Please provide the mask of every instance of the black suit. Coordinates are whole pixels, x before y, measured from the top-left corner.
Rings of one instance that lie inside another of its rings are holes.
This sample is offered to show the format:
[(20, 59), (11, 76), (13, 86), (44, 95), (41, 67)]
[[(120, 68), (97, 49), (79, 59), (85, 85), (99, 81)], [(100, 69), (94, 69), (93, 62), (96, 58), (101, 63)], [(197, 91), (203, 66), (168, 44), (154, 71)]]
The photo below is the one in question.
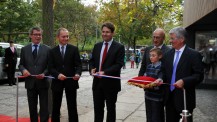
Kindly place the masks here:
[(53, 105), (52, 118), (52, 122), (60, 122), (60, 109), (62, 100), (63, 92), (64, 88), (65, 90), (67, 103), (68, 109), (69, 122), (78, 122), (77, 103), (76, 104), (77, 92), (78, 87), (79, 89), (78, 81), (70, 78), (63, 81), (59, 80), (58, 79), (58, 75), (61, 73), (67, 77), (72, 77), (76, 75), (74, 74), (78, 74), (81, 75), (81, 62), (78, 50), (78, 48), (72, 45), (68, 44), (67, 44), (65, 52), (64, 59), (62, 58), (60, 50), (59, 45), (53, 48), (50, 53), (49, 68), (49, 70), (51, 74), (55, 79), (53, 79), (51, 87), (53, 96)]
[[(48, 92), (49, 84), (46, 78), (42, 79), (37, 79), (34, 77), (30, 77), (32, 76), (25, 78), (25, 87), (27, 90), (27, 92), (29, 107), (31, 122), (38, 122), (38, 111), (37, 113), (38, 98), (39, 96), (40, 106), (40, 122), (47, 122), (49, 117), (48, 108)], [(49, 52), (50, 48), (48, 46), (41, 44), (40, 45), (38, 48), (38, 54), (35, 60), (33, 57), (32, 52), (32, 44), (29, 44), (21, 49), (21, 54), (19, 68), (22, 73), (23, 73), (24, 70), (26, 70), (32, 75), (37, 75), (42, 74), (42, 73), (46, 75), (48, 72), (47, 68), (48, 66), (48, 60)]]
[[(116, 119), (116, 111), (115, 106), (116, 108), (117, 95), (120, 90), (121, 90), (121, 86), (120, 79), (102, 78), (94, 77), (92, 89), (93, 91), (94, 106), (95, 118), (95, 122), (101, 122), (103, 121), (104, 111), (104, 102), (106, 102), (107, 108), (107, 122), (114, 122)], [(124, 46), (120, 44), (115, 41), (113, 41), (107, 53), (106, 57), (102, 66), (102, 72), (103, 70), (105, 75), (120, 77), (121, 69), (124, 63), (124, 59), (125, 51)], [(102, 42), (95, 44), (95, 45), (93, 49), (92, 56), (90, 60), (90, 70), (96, 68), (97, 73), (98, 72), (100, 67), (100, 55), (103, 44), (103, 42)]]
[(6, 69), (7, 73), (8, 81), (9, 85), (15, 84), (15, 80), (14, 77), (16, 68), (17, 60), (17, 55), (18, 57), (16, 49), (14, 46), (14, 52), (11, 52), (13, 51), (9, 48), (11, 47), (9, 47), (5, 49), (5, 54), (4, 58), (5, 57), (4, 61), (5, 65), (7, 65)]
[[(186, 91), (186, 98), (187, 108), (191, 113), (195, 107), (196, 102), (195, 97), (195, 89), (196, 85), (200, 83), (203, 79), (203, 73), (202, 58), (200, 54), (194, 50), (186, 46), (181, 56), (177, 65), (176, 73), (176, 77), (175, 81), (182, 79), (184, 82), (184, 88)], [(165, 95), (166, 105), (166, 114), (167, 122), (178, 122), (181, 116), (179, 115), (182, 111), (184, 109), (183, 90), (181, 89), (176, 88), (171, 93), (170, 88), (171, 87), (165, 87), (166, 97)], [(163, 81), (170, 84), (172, 76), (173, 68), (173, 62), (175, 51), (175, 49), (171, 49), (170, 51), (165, 54), (163, 58), (162, 71), (164, 75), (163, 77)]]

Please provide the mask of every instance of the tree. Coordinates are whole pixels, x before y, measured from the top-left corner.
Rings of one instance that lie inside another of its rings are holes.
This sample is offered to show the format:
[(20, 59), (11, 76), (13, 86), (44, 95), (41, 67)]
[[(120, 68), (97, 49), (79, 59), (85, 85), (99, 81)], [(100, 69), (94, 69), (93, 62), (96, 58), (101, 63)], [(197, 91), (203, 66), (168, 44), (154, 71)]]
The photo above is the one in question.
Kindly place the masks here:
[(100, 12), (99, 19), (100, 22), (109, 21), (113, 22), (116, 26), (117, 27), (116, 31), (118, 35), (121, 35), (122, 39), (122, 43), (126, 44), (128, 48), (131, 46), (135, 47), (137, 40), (141, 40), (146, 38), (150, 39), (150, 43), (151, 41), (151, 36), (153, 31), (156, 27), (160, 27), (164, 28), (169, 22), (171, 25), (171, 21), (174, 23), (181, 21), (181, 18), (178, 18), (176, 13), (180, 13), (182, 9), (176, 9), (181, 7), (180, 4), (180, 0), (130, 0), (132, 1), (126, 0), (113, 0), (115, 1), (105, 2), (101, 2), (103, 6), (101, 7)]
[[(12, 40), (18, 41), (18, 36), (23, 33), (28, 31), (31, 26), (36, 24), (38, 22), (34, 21), (38, 19), (36, 19), (37, 14), (39, 11), (37, 8), (37, 4), (34, 3), (30, 4), (26, 3), (28, 2), (24, 2), (21, 0), (7, 0), (7, 1), (0, 4), (0, 19), (1, 17), (0, 24), (0, 30), (2, 37), (3, 41), (8, 41), (14, 39)], [(7, 37), (4, 36), (7, 35)]]
[(54, 14), (53, 10), (54, 4), (54, 0), (42, 0), (42, 19), (43, 17), (42, 21), (43, 19), (42, 23), (42, 27), (44, 31), (43, 32), (43, 37), (44, 43), (50, 46), (54, 46), (54, 39), (53, 35), (54, 27), (53, 29), (54, 19)]
[(95, 33), (95, 28), (94, 30), (96, 24), (94, 16), (96, 15), (95, 9), (97, 8), (94, 6), (86, 6), (82, 5), (79, 1), (63, 0), (65, 1), (60, 1), (56, 3), (54, 11), (54, 21), (55, 19), (54, 25), (56, 29), (60, 27), (64, 27), (68, 29), (71, 33), (70, 34), (71, 40), (70, 38), (70, 43), (71, 43), (78, 46), (79, 47), (81, 47), (81, 51), (83, 51), (85, 46), (88, 42), (90, 37), (92, 37)]

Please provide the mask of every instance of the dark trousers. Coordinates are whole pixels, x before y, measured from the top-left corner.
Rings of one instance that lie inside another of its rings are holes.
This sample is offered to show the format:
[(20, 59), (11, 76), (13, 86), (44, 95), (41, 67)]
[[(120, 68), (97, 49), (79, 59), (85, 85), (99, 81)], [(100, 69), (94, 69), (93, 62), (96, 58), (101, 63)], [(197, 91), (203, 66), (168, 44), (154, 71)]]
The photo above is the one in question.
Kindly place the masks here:
[(145, 98), (146, 113), (147, 121), (148, 122), (164, 122), (164, 106), (163, 101), (156, 101), (150, 100)]
[[(65, 89), (67, 105), (68, 110), (68, 114), (69, 122), (78, 122), (77, 104), (76, 100), (77, 98), (77, 90), (75, 89)], [(63, 92), (63, 88), (62, 90), (56, 91), (52, 90), (53, 103), (52, 118), (52, 122), (60, 122), (60, 110), (62, 102)]]
[(105, 104), (106, 102), (107, 112), (107, 117), (106, 122), (115, 122), (116, 120), (116, 106), (117, 96), (118, 92), (106, 92), (102, 89), (96, 89), (98, 90), (93, 90), (93, 94), (94, 108), (94, 122), (103, 122), (104, 114), (104, 110)]
[(31, 122), (38, 122), (38, 111), (37, 107), (38, 101), (38, 97), (39, 95), (40, 113), (40, 122), (48, 122), (49, 115), (48, 110), (48, 89), (38, 89), (34, 88), (36, 89), (27, 89), (27, 94), (29, 107), (30, 117)]
[(15, 72), (16, 64), (11, 66), (9, 64), (9, 66), (7, 70), (7, 74), (8, 80), (9, 85), (15, 84)]
[[(175, 94), (171, 93), (170, 94), (169, 98), (166, 104), (166, 122), (179, 122), (179, 120), (180, 120), (182, 116), (180, 115), (182, 111), (176, 109), (176, 107), (174, 103), (173, 95)], [(191, 115), (188, 120), (188, 122), (193, 122), (193, 118)], [(193, 115), (193, 110), (188, 110), (192, 115)]]

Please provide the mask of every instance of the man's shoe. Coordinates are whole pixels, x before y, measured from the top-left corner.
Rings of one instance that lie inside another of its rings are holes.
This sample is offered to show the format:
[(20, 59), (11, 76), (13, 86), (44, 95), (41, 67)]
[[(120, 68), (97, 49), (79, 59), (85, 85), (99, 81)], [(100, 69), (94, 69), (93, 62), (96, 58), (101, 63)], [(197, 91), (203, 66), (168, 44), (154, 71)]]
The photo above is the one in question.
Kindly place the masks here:
[(9, 86), (12, 86), (12, 84), (9, 84)]
[(13, 83), (13, 85), (16, 85), (16, 83)]

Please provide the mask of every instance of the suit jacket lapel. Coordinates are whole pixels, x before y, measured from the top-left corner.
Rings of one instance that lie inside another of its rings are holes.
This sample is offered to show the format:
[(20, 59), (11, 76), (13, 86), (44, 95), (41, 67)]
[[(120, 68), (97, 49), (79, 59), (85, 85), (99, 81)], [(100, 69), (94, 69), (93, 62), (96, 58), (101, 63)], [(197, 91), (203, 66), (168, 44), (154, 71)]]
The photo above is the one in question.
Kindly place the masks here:
[(179, 60), (177, 67), (177, 72), (179, 69), (181, 65), (182, 67), (182, 62), (183, 64), (186, 60), (184, 59), (187, 57), (188, 53), (188, 48), (186, 46)]
[(43, 45), (42, 47), (40, 43), (40, 47), (39, 45), (38, 50), (37, 56), (35, 60), (36, 63), (37, 61), (40, 57), (42, 52), (43, 52)]
[[(70, 55), (69, 50), (69, 45), (67, 43), (67, 47), (66, 45), (65, 49), (66, 47), (64, 56), (63, 60), (67, 60), (66, 59), (68, 56), (69, 53)], [(61, 51), (60, 54), (61, 56)]]
[[(57, 56), (61, 58), (61, 61), (65, 60), (63, 59), (61, 53), (59, 46), (59, 45), (55, 47), (56, 54), (59, 55)], [(66, 52), (65, 50), (64, 58), (65, 58)], [(67, 51), (67, 48), (66, 49)]]
[(103, 44), (103, 42), (101, 42), (99, 46), (99, 48), (97, 48), (97, 58), (95, 59), (99, 59), (99, 63), (98, 64), (100, 63), (100, 58), (102, 57), (100, 57)]
[(114, 39), (110, 47), (109, 48), (107, 53), (106, 56), (104, 63), (106, 62), (107, 58), (111, 55), (113, 50), (114, 50), (116, 43), (115, 45)]
[[(172, 72), (171, 73), (174, 71), (173, 70), (174, 59), (175, 53), (175, 49), (172, 50), (170, 56), (171, 54), (171, 59), (170, 59), (168, 64), (170, 64), (169, 69), (170, 67)], [(172, 75), (172, 74), (171, 74), (171, 75)]]
[(32, 53), (32, 44), (29, 44), (27, 48), (29, 54), (31, 59), (32, 59), (33, 62), (34, 60)]

